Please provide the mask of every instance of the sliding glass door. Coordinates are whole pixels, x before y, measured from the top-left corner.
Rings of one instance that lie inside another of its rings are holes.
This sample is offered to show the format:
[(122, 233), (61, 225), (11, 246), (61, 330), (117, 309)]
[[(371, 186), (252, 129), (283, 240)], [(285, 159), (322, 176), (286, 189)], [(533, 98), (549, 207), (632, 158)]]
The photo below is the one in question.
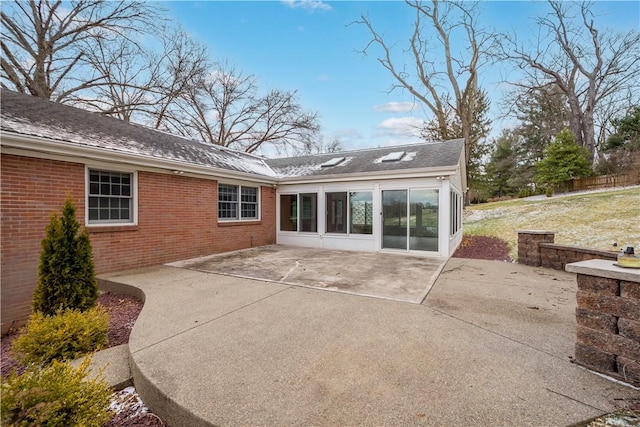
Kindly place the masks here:
[(382, 192), (383, 217), (382, 242), (382, 249), (418, 250), (438, 252), (438, 190), (412, 189), (410, 190), (386, 190)]

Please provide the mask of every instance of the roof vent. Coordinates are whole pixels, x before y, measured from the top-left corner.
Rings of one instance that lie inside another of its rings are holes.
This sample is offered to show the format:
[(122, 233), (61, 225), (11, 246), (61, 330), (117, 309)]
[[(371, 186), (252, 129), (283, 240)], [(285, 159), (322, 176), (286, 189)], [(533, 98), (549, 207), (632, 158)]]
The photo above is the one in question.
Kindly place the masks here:
[(345, 160), (345, 157), (335, 157), (321, 164), (320, 167), (332, 167), (337, 165), (341, 163)]
[(404, 156), (406, 152), (404, 151), (400, 151), (396, 152), (393, 152), (389, 153), (380, 159), (381, 162), (393, 162), (401, 160)]

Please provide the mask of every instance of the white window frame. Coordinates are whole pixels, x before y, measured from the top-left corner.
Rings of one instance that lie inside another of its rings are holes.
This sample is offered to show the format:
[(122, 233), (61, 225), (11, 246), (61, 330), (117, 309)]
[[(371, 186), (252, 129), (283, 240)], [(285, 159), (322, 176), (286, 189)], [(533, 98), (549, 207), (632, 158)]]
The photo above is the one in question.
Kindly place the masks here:
[[(136, 170), (118, 167), (114, 169), (112, 166), (98, 165), (85, 165), (85, 225), (88, 227), (122, 227), (138, 225), (138, 173)], [(89, 214), (90, 182), (90, 170), (102, 172), (109, 172), (127, 174), (131, 175), (131, 214), (129, 220), (90, 220)]]
[[(217, 205), (218, 222), (224, 223), (235, 222), (242, 222), (261, 221), (261, 185), (254, 185), (242, 184), (231, 182), (218, 182), (217, 193)], [(237, 197), (236, 206), (237, 218), (222, 218), (219, 216), (220, 212), (220, 202), (219, 193), (220, 186), (237, 187)], [(256, 217), (246, 218), (242, 218), (242, 188), (251, 188), (256, 190)]]
[[(315, 190), (308, 190), (310, 191), (287, 192), (278, 194), (277, 200), (278, 206), (277, 208), (279, 213), (278, 215), (282, 215), (281, 202), (282, 196), (295, 196), (297, 213), (296, 211), (296, 231), (288, 230), (282, 230), (280, 216), (278, 216), (279, 219), (278, 224), (278, 232), (289, 233), (298, 233), (302, 234), (315, 235), (319, 234), (320, 222), (321, 220), (319, 206), (321, 194), (323, 195), (326, 193), (321, 193)], [(315, 195), (315, 217), (316, 221), (315, 225), (316, 231), (302, 231), (301, 229), (304, 218), (304, 214), (302, 206), (302, 197), (305, 195)], [(323, 216), (322, 221), (327, 221)]]

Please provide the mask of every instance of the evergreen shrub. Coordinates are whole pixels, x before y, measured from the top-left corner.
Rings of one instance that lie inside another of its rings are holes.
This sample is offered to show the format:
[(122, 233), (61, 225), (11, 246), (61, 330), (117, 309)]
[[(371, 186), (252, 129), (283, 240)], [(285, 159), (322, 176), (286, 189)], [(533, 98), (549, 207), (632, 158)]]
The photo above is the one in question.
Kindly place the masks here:
[(73, 359), (100, 349), (106, 345), (108, 341), (109, 319), (108, 314), (103, 307), (97, 306), (84, 312), (77, 310), (60, 311), (51, 317), (39, 312), (33, 313), (27, 323), (22, 332), (12, 343), (11, 351), (22, 364), (34, 364), (38, 366), (50, 363), (54, 360), (64, 361)]
[(66, 426), (99, 427), (110, 421), (114, 414), (110, 408), (111, 390), (107, 383), (100, 379), (88, 379), (88, 367), (91, 361), (88, 357), (76, 370), (66, 363), (57, 361), (43, 368), (32, 365), (22, 374), (11, 373), (1, 386), (1, 425), (6, 426)]
[(80, 225), (76, 219), (75, 214), (76, 210), (72, 200), (67, 197), (62, 212), (60, 219), (54, 211), (51, 217), (50, 224), (46, 227), (45, 236), (42, 242), (42, 249), (39, 267), (39, 280), (33, 297), (32, 308), (34, 312), (41, 312), (46, 315), (52, 315), (61, 310), (74, 309), (83, 311), (92, 307), (98, 296), (98, 286), (96, 281), (92, 255), (92, 250), (88, 234), (85, 230), (80, 231)]

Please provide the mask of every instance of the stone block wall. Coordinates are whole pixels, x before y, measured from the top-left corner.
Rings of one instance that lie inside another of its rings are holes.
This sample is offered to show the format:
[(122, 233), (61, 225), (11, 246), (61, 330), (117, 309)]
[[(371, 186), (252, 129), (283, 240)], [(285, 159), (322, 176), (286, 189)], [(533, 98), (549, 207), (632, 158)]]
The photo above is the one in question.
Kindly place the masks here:
[(590, 369), (608, 375), (636, 386), (640, 386), (640, 282), (627, 281), (614, 278), (601, 277), (577, 273), (578, 286), (576, 315), (577, 323), (577, 339), (575, 347), (575, 362)]
[(541, 252), (540, 245), (543, 243), (553, 243), (554, 241), (555, 233), (550, 231), (539, 231), (530, 230), (526, 231), (518, 231), (518, 262), (522, 264), (533, 266), (541, 266)]
[(570, 263), (594, 259), (602, 259), (615, 261), (617, 258), (617, 252), (610, 252), (572, 246), (561, 245), (550, 243), (540, 243), (540, 252), (541, 266), (558, 270), (564, 270), (565, 266)]
[(518, 262), (522, 264), (533, 266), (540, 266), (559, 270), (563, 270), (567, 264), (582, 261), (594, 259), (617, 260), (617, 253), (565, 245), (559, 245), (554, 243), (555, 233), (550, 231), (518, 231)]

